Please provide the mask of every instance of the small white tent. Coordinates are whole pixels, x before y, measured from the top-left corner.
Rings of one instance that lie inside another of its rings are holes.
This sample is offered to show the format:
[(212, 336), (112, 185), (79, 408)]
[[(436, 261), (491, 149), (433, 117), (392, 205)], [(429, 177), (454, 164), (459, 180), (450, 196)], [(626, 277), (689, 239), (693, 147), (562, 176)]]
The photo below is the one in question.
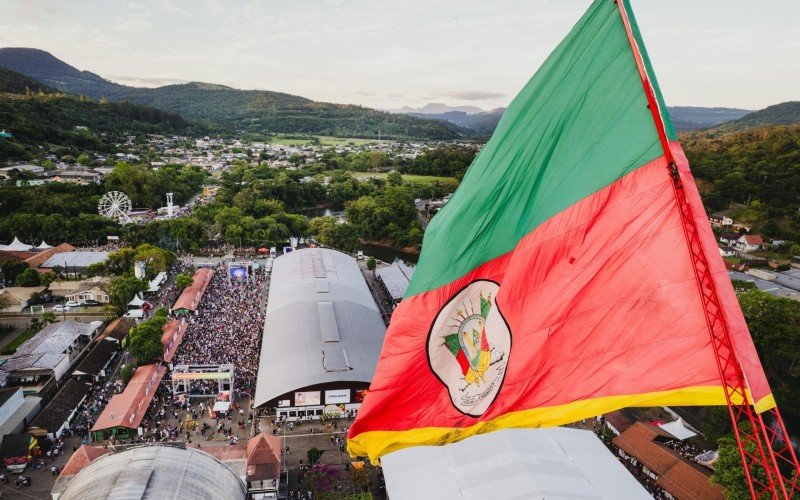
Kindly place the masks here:
[(53, 248), (54, 247), (48, 244), (43, 240), (40, 245), (39, 244), (36, 248), (39, 250), (45, 250)]
[(134, 308), (140, 308), (145, 302), (139, 295), (135, 295), (132, 300), (128, 303), (128, 306), (130, 306)]
[(661, 424), (659, 427), (681, 441), (696, 436), (696, 433), (691, 430), (687, 428), (681, 417), (678, 420), (664, 424)]

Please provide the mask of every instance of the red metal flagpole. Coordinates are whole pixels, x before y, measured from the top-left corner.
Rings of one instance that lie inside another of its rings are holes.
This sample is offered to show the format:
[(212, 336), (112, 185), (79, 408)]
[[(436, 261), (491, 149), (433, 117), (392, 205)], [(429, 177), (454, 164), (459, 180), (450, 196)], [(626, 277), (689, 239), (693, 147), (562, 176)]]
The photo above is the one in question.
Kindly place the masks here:
[[(753, 498), (759, 498), (767, 492), (774, 499), (782, 498), (787, 500), (800, 491), (800, 467), (785, 426), (777, 406), (763, 413), (773, 416), (774, 421), (772, 428), (764, 419), (764, 414), (756, 412), (750, 400), (743, 371), (734, 350), (727, 324), (724, 319), (720, 302), (698, 231), (680, 174), (671, 151), (662, 115), (627, 14), (624, 1), (612, 0), (617, 4), (630, 44), (648, 103), (673, 182), (673, 186), (703, 305), (731, 421), (750, 493)], [(750, 428), (740, 428), (739, 423), (747, 422)], [(759, 469), (763, 470), (765, 478), (755, 472)]]

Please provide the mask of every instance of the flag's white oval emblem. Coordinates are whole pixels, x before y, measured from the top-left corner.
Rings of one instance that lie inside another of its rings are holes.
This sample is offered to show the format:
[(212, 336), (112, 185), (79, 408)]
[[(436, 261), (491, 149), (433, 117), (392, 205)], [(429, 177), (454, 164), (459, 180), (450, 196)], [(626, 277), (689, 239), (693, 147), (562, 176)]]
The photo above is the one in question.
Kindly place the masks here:
[(439, 380), (447, 387), (452, 402), (457, 410), (469, 416), (478, 417), (486, 412), (495, 399), (503, 383), (511, 345), (511, 335), (510, 330), (496, 302), (499, 284), (486, 280), (478, 280), (471, 283), (458, 292), (441, 308), (429, 331), (427, 349), (429, 365)]

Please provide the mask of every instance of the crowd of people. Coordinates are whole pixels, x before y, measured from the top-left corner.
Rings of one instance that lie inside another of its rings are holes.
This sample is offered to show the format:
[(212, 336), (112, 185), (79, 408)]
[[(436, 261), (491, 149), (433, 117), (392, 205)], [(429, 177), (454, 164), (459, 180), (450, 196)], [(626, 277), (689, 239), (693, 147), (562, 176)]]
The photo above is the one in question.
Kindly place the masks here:
[(235, 366), (234, 392), (237, 397), (243, 395), (252, 397), (255, 388), (263, 323), (264, 298), (266, 279), (263, 269), (252, 270), (246, 278), (230, 278), (226, 264), (219, 264), (201, 301), (197, 313), (189, 318), (189, 326), (182, 342), (178, 348), (174, 364), (231, 364)]
[(78, 408), (76, 415), (68, 429), (64, 430), (63, 437), (77, 436), (86, 439), (89, 437), (89, 433), (97, 418), (113, 395), (121, 393), (125, 387), (121, 379), (101, 381), (94, 384), (86, 398)]

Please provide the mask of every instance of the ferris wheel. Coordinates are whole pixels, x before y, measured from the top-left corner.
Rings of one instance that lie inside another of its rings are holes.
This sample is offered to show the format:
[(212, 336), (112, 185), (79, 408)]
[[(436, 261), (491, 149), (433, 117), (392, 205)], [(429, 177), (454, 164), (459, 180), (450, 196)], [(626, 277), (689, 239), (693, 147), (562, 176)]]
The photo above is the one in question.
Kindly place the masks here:
[(131, 199), (124, 193), (119, 191), (112, 191), (105, 194), (100, 200), (98, 206), (98, 210), (99, 214), (110, 219), (123, 223), (131, 222), (130, 214), (132, 207)]

